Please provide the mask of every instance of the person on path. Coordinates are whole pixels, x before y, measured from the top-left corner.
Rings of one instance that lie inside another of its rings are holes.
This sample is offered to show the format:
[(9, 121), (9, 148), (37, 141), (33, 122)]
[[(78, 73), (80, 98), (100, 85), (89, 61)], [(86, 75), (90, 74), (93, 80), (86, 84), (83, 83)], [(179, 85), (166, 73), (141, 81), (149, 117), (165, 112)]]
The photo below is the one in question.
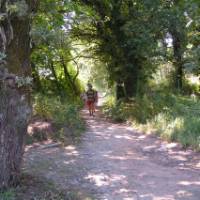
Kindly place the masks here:
[(92, 84), (88, 83), (88, 89), (86, 93), (87, 97), (87, 103), (90, 116), (94, 116), (95, 108), (95, 103), (97, 103), (98, 99), (97, 91), (94, 90)]

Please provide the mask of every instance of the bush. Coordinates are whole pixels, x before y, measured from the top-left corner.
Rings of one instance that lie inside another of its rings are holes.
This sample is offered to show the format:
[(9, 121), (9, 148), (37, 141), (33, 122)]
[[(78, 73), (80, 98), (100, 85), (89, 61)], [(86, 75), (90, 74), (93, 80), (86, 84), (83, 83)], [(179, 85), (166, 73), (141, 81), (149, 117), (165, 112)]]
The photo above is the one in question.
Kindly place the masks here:
[(125, 116), (122, 115), (127, 112), (120, 110), (125, 108), (123, 106), (123, 105), (119, 103), (115, 105), (115, 103), (109, 100), (109, 101), (105, 103), (104, 108), (104, 115), (105, 113), (107, 117), (111, 118), (115, 121), (118, 122), (122, 122), (126, 120)]
[(45, 96), (40, 94), (36, 94), (34, 99), (33, 110), (33, 114), (38, 117), (52, 122), (55, 127), (57, 128), (59, 133), (61, 133), (63, 128), (70, 130), (75, 137), (80, 135), (84, 128), (84, 124), (83, 121), (80, 116), (79, 112), (81, 108), (81, 104), (77, 101), (78, 102), (63, 101), (59, 98), (54, 97), (50, 96)]
[(191, 146), (196, 149), (200, 151), (200, 100), (194, 98), (162, 93), (163, 92), (152, 92), (152, 94), (139, 97), (135, 98), (132, 102), (126, 103), (123, 102), (110, 104), (106, 103), (104, 110), (105, 114), (113, 119), (117, 121), (130, 121), (134, 124), (143, 124), (143, 128), (147, 129), (148, 128), (154, 129), (160, 136), (169, 141), (177, 141), (181, 143), (185, 148)]
[(5, 192), (0, 192), (0, 199), (3, 200), (13, 200), (16, 198), (14, 197), (15, 195), (13, 190), (10, 190)]

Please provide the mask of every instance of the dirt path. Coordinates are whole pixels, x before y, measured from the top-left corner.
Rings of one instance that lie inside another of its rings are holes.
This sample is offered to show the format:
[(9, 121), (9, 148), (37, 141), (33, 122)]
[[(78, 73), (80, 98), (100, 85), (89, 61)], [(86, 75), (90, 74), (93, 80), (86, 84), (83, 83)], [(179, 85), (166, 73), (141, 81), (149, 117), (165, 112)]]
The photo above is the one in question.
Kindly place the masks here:
[(125, 125), (109, 123), (99, 117), (91, 118), (86, 117), (88, 124), (88, 131), (83, 135), (81, 143), (75, 146), (68, 146), (64, 148), (53, 147), (51, 148), (38, 148), (27, 151), (25, 157), (25, 170), (33, 174), (37, 174), (54, 182), (59, 187), (65, 190), (70, 190), (77, 191), (83, 194), (81, 199), (90, 199), (111, 200), (200, 200), (200, 154), (189, 151), (183, 151), (175, 144), (168, 144), (160, 140), (154, 136), (147, 136), (138, 133), (131, 128)]

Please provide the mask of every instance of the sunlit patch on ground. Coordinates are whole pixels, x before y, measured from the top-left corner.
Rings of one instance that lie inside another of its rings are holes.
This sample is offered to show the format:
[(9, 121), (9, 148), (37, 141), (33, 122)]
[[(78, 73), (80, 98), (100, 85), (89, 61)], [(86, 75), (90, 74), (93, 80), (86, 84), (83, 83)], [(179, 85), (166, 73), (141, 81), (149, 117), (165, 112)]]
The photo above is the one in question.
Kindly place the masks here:
[(195, 185), (200, 186), (200, 181), (193, 181), (195, 182), (191, 181), (181, 181), (177, 184), (188, 186), (191, 185)]
[(94, 200), (199, 200), (200, 194), (200, 163), (199, 165), (200, 155), (190, 150), (186, 151), (182, 150), (179, 144), (164, 142), (152, 135), (143, 135), (135, 131), (124, 124), (113, 124), (99, 117), (99, 113), (94, 117), (89, 117), (87, 112), (83, 110), (83, 117), (87, 120), (88, 130), (82, 137), (81, 142), (76, 145), (71, 145), (64, 147), (57, 147), (46, 149), (27, 149), (25, 166), (25, 170), (30, 172), (39, 174), (52, 181), (60, 188), (71, 191), (75, 190), (85, 194), (86, 193), (88, 197), (95, 196)]

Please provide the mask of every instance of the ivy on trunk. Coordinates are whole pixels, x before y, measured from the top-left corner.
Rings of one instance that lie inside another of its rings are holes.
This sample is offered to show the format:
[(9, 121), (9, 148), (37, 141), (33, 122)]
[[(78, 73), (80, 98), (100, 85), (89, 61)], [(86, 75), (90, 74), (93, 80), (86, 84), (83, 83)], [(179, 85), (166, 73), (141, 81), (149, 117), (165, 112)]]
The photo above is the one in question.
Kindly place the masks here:
[[(24, 147), (24, 138), (27, 132), (27, 126), (31, 115), (30, 94), (30, 90), (25, 83), (19, 87), (18, 79), (25, 80), (31, 74), (30, 59), (29, 61), (30, 53), (30, 36), (29, 36), (31, 20), (30, 15), (36, 8), (37, 4), (37, 0), (31, 1), (25, 1), (15, 0), (11, 1), (5, 0), (0, 3), (0, 12), (2, 13), (3, 17), (0, 23), (0, 53), (6, 55), (0, 61), (0, 161), (0, 190), (5, 189), (11, 186), (15, 186), (19, 180), (21, 166)], [(8, 8), (14, 6), (16, 7), (16, 10), (12, 12)]]

